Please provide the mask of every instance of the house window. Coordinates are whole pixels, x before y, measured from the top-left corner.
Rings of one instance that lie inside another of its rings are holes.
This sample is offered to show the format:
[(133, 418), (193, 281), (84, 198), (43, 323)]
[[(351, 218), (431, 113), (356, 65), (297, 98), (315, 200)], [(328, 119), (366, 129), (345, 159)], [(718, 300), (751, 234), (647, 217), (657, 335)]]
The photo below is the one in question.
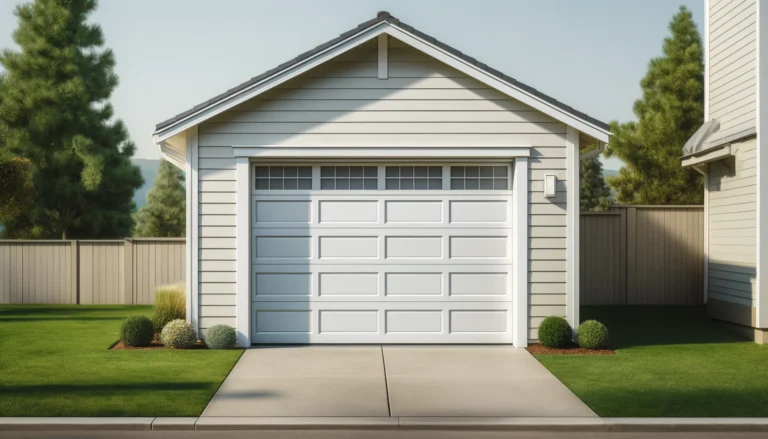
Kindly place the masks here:
[(254, 171), (255, 179), (255, 190), (312, 190), (312, 166), (256, 166)]
[(378, 190), (378, 167), (374, 166), (322, 166), (320, 174), (321, 178), (320, 187), (323, 190)]
[(386, 190), (442, 190), (442, 166), (387, 166), (385, 172)]
[(508, 190), (508, 166), (451, 166), (451, 190)]

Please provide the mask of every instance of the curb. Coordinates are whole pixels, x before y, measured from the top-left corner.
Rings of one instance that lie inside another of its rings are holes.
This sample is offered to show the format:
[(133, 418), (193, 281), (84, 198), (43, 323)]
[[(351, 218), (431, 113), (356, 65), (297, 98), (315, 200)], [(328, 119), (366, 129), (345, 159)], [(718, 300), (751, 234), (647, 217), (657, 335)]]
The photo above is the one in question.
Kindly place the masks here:
[(311, 429), (331, 430), (342, 429), (371, 430), (398, 429), (400, 420), (396, 417), (200, 417), (195, 425), (195, 430), (244, 430)]
[(105, 430), (147, 431), (152, 429), (152, 423), (155, 417), (105, 417), (101, 418), (75, 417), (0, 417), (0, 431), (72, 431)]
[(0, 431), (141, 431), (206, 430), (210, 431), (239, 430), (341, 430), (345, 429), (368, 430), (467, 430), (608, 432), (768, 432), (768, 418), (537, 418), (515, 417), (155, 417), (53, 418), (22, 418), (0, 417)]

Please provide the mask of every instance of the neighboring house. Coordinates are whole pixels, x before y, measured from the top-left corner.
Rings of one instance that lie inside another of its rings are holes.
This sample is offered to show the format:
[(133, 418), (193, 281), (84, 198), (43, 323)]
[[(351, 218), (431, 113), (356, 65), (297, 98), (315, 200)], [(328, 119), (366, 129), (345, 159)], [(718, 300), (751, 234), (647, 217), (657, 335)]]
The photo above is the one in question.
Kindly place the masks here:
[(328, 42), (160, 124), (153, 135), (166, 158), (187, 171), (188, 211), (188, 317), (201, 333), (216, 323), (235, 326), (240, 346), (258, 343), (511, 343), (520, 347), (537, 338), (537, 327), (544, 316), (563, 315), (574, 325), (578, 322), (578, 195), (579, 145), (601, 145), (609, 140), (609, 127), (383, 13)]
[(732, 323), (734, 328), (761, 343), (768, 343), (768, 287), (762, 280), (768, 273), (768, 229), (759, 227), (768, 220), (768, 149), (768, 112), (760, 110), (768, 105), (768, 90), (760, 84), (768, 57), (766, 44), (760, 44), (761, 34), (766, 35), (766, 8), (760, 9), (758, 0), (707, 0), (705, 12), (705, 123), (684, 146), (682, 162), (684, 166), (692, 166), (705, 176), (705, 242), (707, 271), (705, 293), (708, 311), (713, 318)]

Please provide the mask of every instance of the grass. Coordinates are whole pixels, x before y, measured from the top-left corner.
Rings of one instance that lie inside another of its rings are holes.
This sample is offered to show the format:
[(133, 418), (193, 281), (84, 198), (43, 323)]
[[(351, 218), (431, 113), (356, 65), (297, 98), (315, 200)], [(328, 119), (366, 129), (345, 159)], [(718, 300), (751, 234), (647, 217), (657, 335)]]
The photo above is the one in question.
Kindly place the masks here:
[(241, 350), (218, 351), (210, 350), (107, 350), (119, 337), (119, 326), (128, 315), (149, 314), (152, 308), (146, 306), (93, 306), (1, 305), (0, 310), (0, 416), (198, 416), (240, 356)]
[(617, 351), (614, 356), (537, 356), (538, 360), (554, 374), (600, 416), (611, 417), (768, 417), (768, 346), (761, 346), (726, 331), (706, 317), (702, 307), (595, 307), (582, 309), (582, 320), (593, 318), (604, 322), (610, 331), (611, 347)]

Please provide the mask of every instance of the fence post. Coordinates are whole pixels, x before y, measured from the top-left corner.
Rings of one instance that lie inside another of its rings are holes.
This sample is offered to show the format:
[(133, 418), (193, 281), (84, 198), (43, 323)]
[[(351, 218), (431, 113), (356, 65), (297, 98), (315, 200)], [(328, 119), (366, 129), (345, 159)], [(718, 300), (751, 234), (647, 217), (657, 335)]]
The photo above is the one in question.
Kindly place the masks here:
[(125, 238), (123, 247), (124, 263), (124, 290), (122, 300), (123, 304), (133, 304), (133, 277), (133, 240), (129, 238)]
[(621, 305), (627, 305), (627, 283), (628, 264), (627, 259), (628, 251), (627, 238), (628, 234), (627, 207), (619, 207), (619, 259), (620, 257), (618, 268), (619, 266), (619, 301)]
[(637, 287), (637, 241), (637, 207), (628, 207), (626, 210), (626, 225), (627, 229), (626, 234), (625, 258), (626, 262), (625, 271), (626, 271), (625, 304), (630, 305), (636, 303)]
[(71, 252), (71, 274), (70, 287), (71, 291), (75, 298), (75, 304), (80, 304), (79, 277), (79, 240), (70, 240)]

